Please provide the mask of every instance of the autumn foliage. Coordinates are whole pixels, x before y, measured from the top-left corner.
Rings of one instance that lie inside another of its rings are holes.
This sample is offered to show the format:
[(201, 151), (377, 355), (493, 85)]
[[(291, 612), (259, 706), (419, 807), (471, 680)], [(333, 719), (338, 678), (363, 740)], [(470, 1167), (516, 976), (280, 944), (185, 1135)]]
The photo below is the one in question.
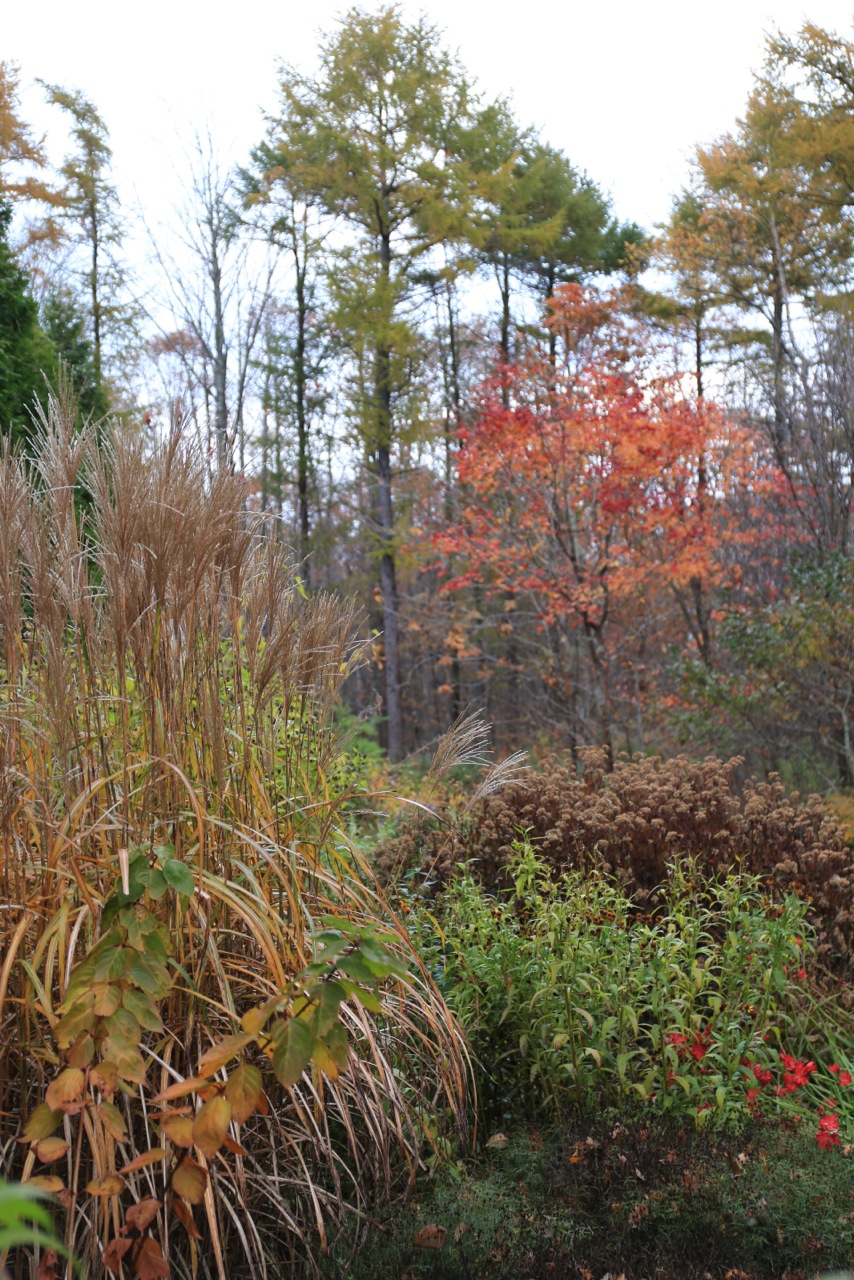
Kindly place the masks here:
[(508, 614), (522, 595), (533, 601), (557, 678), (584, 663), (599, 717), (598, 741), (609, 742), (617, 653), (637, 662), (648, 640), (687, 643), (708, 662), (715, 595), (740, 582), (743, 557), (760, 536), (759, 510), (764, 497), (776, 487), (775, 475), (755, 437), (709, 402), (686, 395), (681, 378), (660, 373), (651, 330), (634, 312), (629, 291), (602, 294), (565, 284), (552, 299), (548, 323), (559, 339), (560, 358), (553, 363), (537, 349), (516, 367), (506, 367), (485, 387), (474, 427), (463, 431), (457, 471), (462, 493), (460, 518), (436, 534), (435, 545), (451, 566), (445, 589), (451, 593), (478, 583), (489, 597), (503, 597)]

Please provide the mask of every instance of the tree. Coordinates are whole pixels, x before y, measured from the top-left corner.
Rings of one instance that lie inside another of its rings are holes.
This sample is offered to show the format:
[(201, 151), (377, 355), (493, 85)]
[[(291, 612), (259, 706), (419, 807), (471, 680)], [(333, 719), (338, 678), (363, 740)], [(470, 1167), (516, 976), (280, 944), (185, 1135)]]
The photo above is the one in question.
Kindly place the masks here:
[[(461, 520), (437, 535), (436, 546), (446, 555), (452, 552), (464, 566), (446, 585), (451, 592), (479, 582), (489, 595), (533, 599), (549, 652), (549, 681), (563, 689), (573, 745), (591, 741), (612, 749), (615, 683), (622, 679), (631, 650), (631, 627), (649, 612), (679, 609), (688, 638), (699, 652), (708, 641), (680, 599), (696, 579), (719, 589), (728, 575), (727, 548), (742, 535), (731, 497), (747, 484), (755, 496), (763, 485), (762, 460), (749, 437), (706, 402), (685, 399), (669, 381), (654, 378), (648, 355), (649, 335), (635, 320), (623, 294), (600, 295), (572, 284), (556, 290), (549, 323), (554, 326), (564, 358), (554, 366), (546, 356), (534, 355), (503, 376), (510, 386), (510, 407), (505, 409), (499, 387), (488, 388), (479, 415), (460, 453), (458, 473), (463, 495)], [(673, 628), (657, 616), (655, 626), (673, 636)], [(705, 476), (697, 468), (698, 456), (705, 458)]]
[(826, 217), (825, 204), (810, 195), (811, 183), (792, 140), (799, 133), (801, 114), (796, 100), (785, 88), (766, 80), (752, 93), (737, 132), (696, 153), (704, 203), (703, 228), (711, 268), (720, 282), (722, 299), (748, 313), (760, 313), (770, 325), (771, 397), (774, 442), (781, 454), (786, 445), (786, 366), (791, 356), (788, 311), (792, 296), (809, 301), (840, 283), (852, 250), (851, 228), (844, 220)]
[(9, 243), (11, 212), (9, 205), (0, 204), (0, 431), (11, 434), (14, 441), (25, 441), (29, 435), (37, 399), (45, 390), (43, 372), (50, 377), (56, 376), (56, 356), (49, 340), (39, 326), (37, 304), (29, 293), (27, 277), (17, 261)]
[(165, 290), (166, 307), (151, 316), (161, 333), (153, 348), (158, 355), (168, 351), (182, 367), (190, 389), (190, 401), (202, 415), (201, 430), (206, 434), (220, 470), (234, 467), (236, 447), (240, 471), (245, 471), (246, 434), (244, 417), (253, 371), (253, 356), (263, 328), (269, 302), (273, 263), (266, 254), (259, 263), (252, 255), (251, 239), (243, 219), (241, 191), (236, 174), (222, 170), (210, 136), (196, 135), (194, 155), (190, 161), (189, 198), (177, 212), (178, 228), (171, 237), (183, 248), (180, 256), (163, 248), (163, 237), (151, 235), (152, 248)]
[(70, 118), (70, 131), (76, 149), (64, 160), (60, 173), (66, 184), (60, 221), (64, 223), (74, 245), (80, 249), (85, 263), (80, 270), (91, 342), (95, 385), (98, 396), (106, 396), (105, 369), (108, 344), (119, 337), (131, 321), (131, 312), (123, 295), (126, 285), (126, 271), (116, 256), (123, 234), (118, 195), (108, 176), (112, 157), (107, 127), (94, 105), (80, 92), (41, 82), (46, 90), (49, 102), (61, 108)]
[(19, 91), (20, 70), (16, 63), (0, 60), (0, 200), (10, 204), (16, 201), (40, 201), (52, 205), (60, 202), (60, 197), (54, 188), (40, 176), (48, 165), (43, 140), (35, 137), (31, 128), (20, 116)]
[(93, 343), (87, 332), (86, 316), (69, 289), (51, 292), (42, 303), (40, 310), (41, 325), (55, 352), (70, 378), (80, 413), (84, 419), (101, 419), (108, 413), (109, 405), (103, 385), (99, 380), (94, 355)]
[[(284, 170), (267, 143), (253, 151), (253, 168), (240, 174), (245, 202), (257, 210), (259, 229), (271, 245), (289, 260), (293, 285), (292, 306), (280, 309), (265, 333), (264, 377), (265, 381), (264, 404), (265, 422), (271, 415), (275, 426), (279, 486), (282, 480), (280, 431), (284, 420), (295, 427), (299, 555), (305, 586), (311, 586), (311, 513), (310, 490), (315, 465), (312, 424), (324, 398), (319, 385), (331, 351), (322, 299), (323, 265), (322, 253), (329, 233), (317, 195), (300, 187), (298, 174)], [(270, 471), (264, 462), (261, 499), (266, 499), (266, 478)], [(262, 455), (266, 459), (270, 436), (266, 429)]]
[(450, 235), (464, 235), (466, 178), (457, 143), (471, 112), (469, 85), (455, 59), (440, 47), (438, 32), (423, 19), (407, 26), (397, 7), (384, 7), (372, 14), (352, 8), (320, 50), (320, 74), (312, 80), (287, 67), (282, 69), (279, 113), (270, 123), (267, 141), (269, 159), (301, 189), (316, 196), (347, 233), (330, 276), (335, 321), (351, 352), (356, 373), (352, 417), (372, 476), (383, 624), (386, 722), (389, 755), (399, 760), (404, 744), (396, 571), (393, 455), (400, 425), (395, 416), (395, 403), (410, 387), (420, 344), (413, 312), (419, 292), (415, 269)]

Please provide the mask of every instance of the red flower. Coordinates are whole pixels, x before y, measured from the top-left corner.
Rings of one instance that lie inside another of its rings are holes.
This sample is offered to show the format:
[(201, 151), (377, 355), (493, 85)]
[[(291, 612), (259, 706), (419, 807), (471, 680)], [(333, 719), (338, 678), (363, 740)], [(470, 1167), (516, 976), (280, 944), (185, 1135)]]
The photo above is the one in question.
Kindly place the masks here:
[(693, 1058), (699, 1062), (706, 1056), (711, 1038), (708, 1032), (704, 1032), (696, 1035), (690, 1051)]
[(835, 1134), (831, 1134), (824, 1131), (819, 1131), (816, 1135), (816, 1139), (818, 1146), (822, 1149), (826, 1149), (840, 1144), (840, 1139)]
[(772, 1079), (772, 1071), (764, 1069), (756, 1062), (753, 1067), (753, 1073), (756, 1080), (761, 1086), (765, 1086), (771, 1083)]
[(841, 1070), (840, 1064), (833, 1063), (829, 1065), (828, 1069), (830, 1073), (839, 1074)]
[(826, 1113), (819, 1118), (819, 1130), (830, 1133), (837, 1133), (839, 1129), (839, 1120), (837, 1116), (830, 1113)]
[(852, 1081), (852, 1075), (847, 1071), (843, 1071), (839, 1073), (839, 1084), (843, 1087), (848, 1087)]

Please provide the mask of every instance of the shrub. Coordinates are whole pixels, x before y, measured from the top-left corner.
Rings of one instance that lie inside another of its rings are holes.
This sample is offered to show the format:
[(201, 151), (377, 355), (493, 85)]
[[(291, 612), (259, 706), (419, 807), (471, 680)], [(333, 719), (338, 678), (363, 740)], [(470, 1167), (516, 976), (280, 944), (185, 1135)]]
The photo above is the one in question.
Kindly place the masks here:
[(323, 594), (303, 600), (279, 545), (247, 512), (240, 480), (222, 473), (209, 477), (203, 458), (176, 434), (151, 449), (139, 438), (119, 433), (97, 453), (91, 434), (75, 435), (73, 406), (52, 403), (31, 471), (7, 449), (0, 458), (0, 1060), (0, 1170), (60, 1195), (66, 1242), (97, 1275), (104, 1267), (154, 1276), (194, 1271), (200, 1250), (210, 1274), (256, 1274), (294, 1252), (313, 1255), (350, 1205), (381, 1198), (418, 1166), (427, 1132), (465, 1122), (468, 1069), (453, 1019), (374, 881), (344, 840), (339, 811), (347, 798), (328, 781), (344, 774), (330, 720), (340, 684), (356, 660), (349, 608)]
[(774, 775), (768, 782), (748, 781), (741, 794), (736, 785), (741, 760), (638, 757), (618, 760), (612, 773), (605, 772), (603, 754), (592, 750), (582, 753), (584, 769), (578, 773), (565, 757), (556, 758), (479, 803), (463, 824), (420, 819), (394, 838), (385, 840), (377, 849), (377, 869), (385, 880), (394, 880), (405, 868), (417, 868), (420, 877), (441, 885), (464, 864), (486, 887), (506, 886), (515, 843), (523, 833), (553, 871), (596, 868), (616, 876), (631, 890), (637, 903), (649, 905), (677, 853), (690, 857), (701, 875), (710, 877), (738, 867), (758, 876), (777, 897), (794, 890), (810, 903), (810, 918), (818, 925), (817, 946), (822, 959), (843, 958), (848, 964), (854, 939), (854, 862), (846, 834), (815, 796), (803, 802), (797, 794), (789, 794)]
[(750, 1114), (788, 1108), (808, 1116), (819, 1147), (854, 1138), (854, 1097), (847, 1063), (830, 1060), (819, 1069), (809, 1056), (798, 1058), (811, 997), (805, 982), (812, 955), (804, 901), (791, 894), (775, 905), (768, 902), (758, 878), (735, 872), (704, 887), (692, 862), (675, 861), (656, 916), (640, 913), (622, 887), (601, 873), (567, 872), (556, 882), (529, 846), (520, 848), (509, 867), (516, 889), (495, 898), (468, 877), (457, 878), (443, 893), (436, 912), (422, 915), (422, 944), (450, 1004), (468, 1032), (481, 1070), (482, 1094), (493, 1116), (562, 1117), (569, 1109), (589, 1113), (608, 1106), (627, 1112), (688, 1114), (699, 1124), (742, 1123)]

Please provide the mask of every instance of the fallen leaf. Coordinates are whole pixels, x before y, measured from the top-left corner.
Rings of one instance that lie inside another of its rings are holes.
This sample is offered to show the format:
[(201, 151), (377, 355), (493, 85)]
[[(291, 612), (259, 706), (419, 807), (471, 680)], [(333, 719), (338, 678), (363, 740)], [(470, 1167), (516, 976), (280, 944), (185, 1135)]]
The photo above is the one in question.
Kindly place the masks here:
[(414, 1247), (426, 1249), (442, 1249), (448, 1232), (444, 1226), (437, 1224), (431, 1224), (420, 1229), (414, 1239)]
[(507, 1146), (509, 1139), (504, 1133), (497, 1133), (486, 1142), (486, 1148), (501, 1149)]

